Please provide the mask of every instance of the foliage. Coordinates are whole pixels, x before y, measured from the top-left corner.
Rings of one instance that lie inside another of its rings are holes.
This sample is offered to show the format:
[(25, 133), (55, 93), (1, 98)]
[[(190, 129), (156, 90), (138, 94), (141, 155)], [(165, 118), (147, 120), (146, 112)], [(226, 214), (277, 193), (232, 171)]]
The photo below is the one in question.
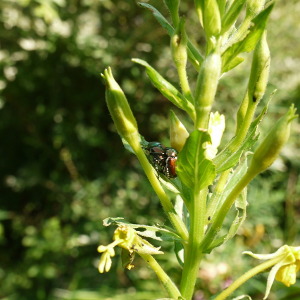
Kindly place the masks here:
[[(0, 60), (0, 133), (2, 137), (0, 171), (1, 200), (0, 205), (0, 276), (1, 286), (0, 297), (14, 299), (100, 299), (120, 294), (113, 299), (145, 299), (158, 297), (155, 276), (139, 261), (134, 272), (124, 274), (116, 264), (109, 277), (99, 276), (96, 267), (98, 256), (95, 250), (100, 240), (109, 242), (109, 234), (99, 221), (109, 216), (124, 216), (127, 220), (141, 224), (163, 222), (165, 215), (156, 213), (161, 209), (148, 184), (141, 180), (141, 171), (135, 160), (122, 150), (122, 145), (114, 131), (111, 120), (104, 103), (104, 86), (99, 83), (99, 73), (109, 64), (118, 72), (117, 76), (129, 99), (135, 98), (133, 109), (143, 134), (151, 140), (166, 141), (168, 123), (165, 116), (169, 105), (146, 81), (143, 69), (129, 61), (131, 57), (141, 57), (175, 81), (175, 69), (170, 64), (170, 54), (167, 49), (169, 41), (167, 34), (157, 24), (151, 15), (130, 1), (71, 1), (5, 0), (0, 2), (0, 35), (1, 39)], [(263, 239), (265, 248), (270, 249), (277, 240), (293, 241), (297, 229), (299, 194), (299, 154), (295, 151), (299, 146), (299, 141), (295, 138), (286, 149), (282, 160), (270, 171), (254, 183), (249, 202), (253, 203), (248, 212), (248, 219), (232, 249), (228, 249), (228, 257), (239, 248), (241, 243), (258, 245), (256, 252), (262, 252), (257, 243)], [(279, 89), (275, 100), (280, 104), (269, 109), (273, 117), (282, 114), (283, 108), (292, 98), (299, 110), (299, 62), (296, 56), (300, 49), (297, 33), (299, 5), (295, 0), (275, 5), (269, 32), (273, 63), (270, 82)], [(231, 78), (224, 77), (219, 88), (222, 111), (232, 112), (245, 84), (244, 67), (242, 63)], [(206, 296), (212, 294), (218, 285), (213, 278), (208, 276), (211, 269), (208, 264), (207, 274), (201, 274), (205, 279)], [(189, 8), (192, 4), (184, 3), (184, 9), (192, 24), (196, 18)], [(265, 188), (272, 190), (271, 207), (264, 206), (266, 199)], [(165, 257), (164, 266), (174, 272), (172, 257)], [(153, 1), (154, 7), (162, 7), (161, 1)], [(155, 280), (145, 282), (139, 278)], [(262, 218), (264, 222), (263, 233), (261, 228)], [(218, 257), (217, 252), (209, 257)]]

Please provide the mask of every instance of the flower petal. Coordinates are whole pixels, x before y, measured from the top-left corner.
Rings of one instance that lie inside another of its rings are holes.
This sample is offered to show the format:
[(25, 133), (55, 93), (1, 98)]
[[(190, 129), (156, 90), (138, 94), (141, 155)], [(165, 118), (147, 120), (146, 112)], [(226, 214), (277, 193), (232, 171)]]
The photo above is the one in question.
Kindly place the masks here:
[(274, 265), (269, 274), (267, 281), (266, 292), (264, 297), (263, 300), (267, 299), (267, 298), (269, 294), (273, 283), (275, 278), (276, 274), (282, 265), (282, 263), (280, 262), (275, 265)]

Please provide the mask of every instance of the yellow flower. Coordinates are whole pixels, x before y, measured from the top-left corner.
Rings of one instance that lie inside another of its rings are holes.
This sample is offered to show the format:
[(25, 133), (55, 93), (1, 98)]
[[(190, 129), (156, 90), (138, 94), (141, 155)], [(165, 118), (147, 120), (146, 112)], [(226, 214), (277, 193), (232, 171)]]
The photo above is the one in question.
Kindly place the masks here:
[(262, 260), (273, 260), (274, 264), (270, 272), (268, 277), (266, 291), (264, 298), (266, 300), (270, 292), (271, 287), (275, 279), (289, 287), (294, 284), (295, 284), (296, 280), (296, 274), (300, 269), (300, 247), (293, 247), (285, 245), (278, 249), (275, 253), (263, 255), (264, 254), (255, 254), (249, 251), (245, 251), (244, 254), (248, 254), (255, 258)]
[(110, 270), (112, 263), (111, 257), (115, 256), (114, 246), (118, 246), (124, 249), (123, 250), (127, 250), (127, 255), (122, 254), (122, 258), (126, 259), (126, 261), (123, 265), (129, 270), (133, 268), (132, 262), (134, 258), (135, 253), (148, 254), (152, 255), (157, 254), (163, 254), (163, 252), (159, 250), (161, 248), (156, 248), (147, 241), (142, 238), (138, 235), (138, 232), (131, 227), (124, 225), (120, 225), (115, 231), (113, 237), (114, 242), (113, 242), (106, 246), (100, 245), (97, 249), (98, 252), (102, 254), (99, 262), (98, 269), (100, 273), (108, 272)]

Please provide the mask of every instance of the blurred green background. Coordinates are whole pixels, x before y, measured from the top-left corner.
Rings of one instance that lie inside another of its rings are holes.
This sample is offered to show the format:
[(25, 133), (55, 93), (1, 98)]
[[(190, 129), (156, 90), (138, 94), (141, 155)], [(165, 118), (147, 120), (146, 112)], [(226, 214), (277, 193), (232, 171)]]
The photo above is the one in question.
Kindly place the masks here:
[[(122, 299), (143, 300), (161, 298), (167, 295), (157, 282), (154, 274), (138, 258), (132, 271), (123, 271), (118, 255), (113, 261), (112, 270), (107, 274), (99, 274), (97, 270), (99, 255), (96, 251), (97, 245), (110, 243), (113, 229), (102, 227), (102, 220), (109, 216), (123, 216), (130, 222), (147, 224), (164, 223), (165, 219), (157, 199), (144, 176), (136, 159), (124, 149), (106, 108), (104, 94), (105, 87), (99, 76), (106, 66), (111, 66), (115, 76), (127, 95), (138, 122), (141, 134), (149, 141), (158, 140), (168, 145), (168, 111), (172, 107), (151, 85), (141, 67), (133, 64), (130, 59), (134, 57), (144, 58), (172, 82), (177, 82), (175, 69), (171, 62), (168, 35), (155, 21), (150, 12), (142, 9), (134, 1), (82, 0), (1, 0), (0, 5), (0, 140), (0, 299), (18, 300), (71, 299), (89, 300), (98, 299)], [(205, 299), (222, 289), (234, 278), (257, 263), (246, 257), (241, 257), (241, 251), (250, 249), (254, 252), (272, 252), (285, 243), (299, 245), (300, 191), (299, 174), (300, 164), (299, 141), (300, 125), (294, 121), (292, 136), (281, 157), (272, 168), (254, 181), (249, 189), (249, 202), (248, 217), (236, 238), (208, 256), (199, 275), (201, 278), (195, 300)], [(268, 28), (272, 62), (269, 90), (278, 89), (262, 126), (262, 136), (293, 101), (300, 109), (300, 42), (300, 1), (282, 1), (275, 6)], [(233, 117), (246, 85), (251, 60), (247, 59), (245, 63), (222, 78), (218, 92), (218, 102), (214, 108), (227, 115), (229, 133), (234, 123)], [(204, 41), (193, 10), (193, 1), (182, 1), (182, 12), (187, 18), (188, 30), (199, 43)], [(261, 275), (253, 279), (240, 290), (238, 294), (249, 293), (255, 299), (261, 299), (264, 291), (267, 275)], [(275, 284), (271, 299), (300, 299), (300, 282), (288, 290), (281, 284)], [(173, 255), (165, 255), (158, 260), (177, 281), (179, 270)], [(167, 14), (162, 2), (158, 0), (150, 2)], [(193, 82), (194, 70), (189, 67), (190, 78)], [(167, 251), (173, 247), (167, 244), (162, 250)], [(225, 140), (232, 136), (227, 133)]]

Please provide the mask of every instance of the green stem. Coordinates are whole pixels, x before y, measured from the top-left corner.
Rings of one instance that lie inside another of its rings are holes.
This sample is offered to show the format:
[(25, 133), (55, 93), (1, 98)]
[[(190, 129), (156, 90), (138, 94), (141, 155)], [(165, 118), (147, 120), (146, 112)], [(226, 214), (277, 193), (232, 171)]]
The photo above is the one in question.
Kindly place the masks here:
[[(239, 122), (236, 124), (240, 126), (239, 127), (236, 131), (236, 135), (222, 151), (218, 154), (214, 160), (215, 165), (220, 165), (223, 161), (225, 157), (229, 155), (228, 153), (232, 154), (237, 151), (237, 150), (244, 140), (247, 135), (250, 126), (253, 119), (253, 118), (257, 104), (250, 103), (248, 104), (244, 104), (247, 105), (247, 110), (245, 114), (244, 119), (241, 123), (241, 121), (239, 115), (238, 118)], [(246, 95), (243, 101), (244, 103), (245, 101), (244, 102), (245, 98), (247, 101)]]
[(228, 170), (227, 170), (221, 174), (219, 179), (215, 188), (215, 190), (211, 198), (207, 209), (206, 220), (209, 220), (210, 217), (211, 219), (216, 210), (216, 209), (219, 205), (219, 203), (222, 193), (223, 192), (227, 182), (228, 177), (231, 171), (230, 169)]
[(235, 152), (241, 144), (245, 138), (247, 134), (252, 121), (254, 116), (255, 110), (257, 106), (256, 104), (250, 103), (252, 104), (248, 104), (248, 106), (246, 114), (244, 120), (241, 125), (238, 131), (236, 136), (233, 140), (233, 143), (229, 146), (229, 150)]
[(182, 276), (180, 288), (183, 297), (187, 300), (191, 299), (193, 295), (196, 281), (200, 264), (203, 254), (199, 251), (199, 247), (204, 236), (205, 220), (207, 189), (204, 189), (199, 192), (196, 192), (194, 196), (194, 200), (191, 204), (190, 215), (190, 232), (188, 245), (186, 246), (185, 253), (185, 259)]
[(162, 187), (147, 158), (141, 147), (136, 147), (135, 152), (143, 168), (146, 175), (158, 197), (159, 198), (165, 213), (176, 230), (177, 232), (184, 241), (188, 241), (188, 232), (186, 226), (176, 212), (172, 203)]
[(177, 65), (176, 63), (179, 78), (182, 91), (184, 96), (193, 103), (194, 102), (192, 94), (190, 88), (186, 71), (186, 66), (180, 63), (178, 63)]
[(226, 289), (217, 296), (214, 300), (223, 300), (225, 299), (244, 283), (259, 273), (260, 273), (268, 269), (276, 264), (280, 261), (282, 260), (282, 255), (278, 257), (274, 258), (267, 261), (261, 264), (250, 270), (244, 274), (235, 281)]
[(167, 291), (169, 295), (172, 299), (178, 299), (181, 295), (178, 289), (174, 283), (158, 263), (151, 255), (147, 254), (138, 253), (154, 271), (161, 282)]
[(234, 202), (243, 190), (257, 174), (258, 173), (250, 173), (249, 170), (248, 171), (241, 179), (236, 185), (227, 197), (217, 212), (215, 216), (211, 226), (208, 231), (202, 243), (200, 249), (205, 250), (210, 246), (220, 229), (227, 214)]

